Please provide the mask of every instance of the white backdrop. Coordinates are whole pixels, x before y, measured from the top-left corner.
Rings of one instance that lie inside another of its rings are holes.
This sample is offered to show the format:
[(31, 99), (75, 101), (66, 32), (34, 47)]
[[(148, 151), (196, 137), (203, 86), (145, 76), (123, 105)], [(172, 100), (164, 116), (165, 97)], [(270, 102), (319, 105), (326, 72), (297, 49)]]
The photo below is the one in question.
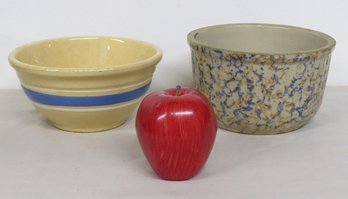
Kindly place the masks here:
[(348, 68), (343, 60), (348, 58), (348, 1), (340, 0), (289, 0), (285, 1), (273, 0), (242, 0), (238, 1), (230, 0), (140, 0), (100, 0), (96, 1), (80, 0), (59, 0), (55, 1), (41, 0), (1, 0), (0, 15), (0, 88), (19, 88), (19, 83), (14, 71), (7, 62), (7, 57), (10, 50), (27, 42), (56, 37), (82, 35), (100, 35), (121, 36), (139, 39), (154, 43), (163, 49), (164, 56), (157, 69), (154, 78), (153, 83), (161, 88), (172, 87), (179, 83), (186, 86), (191, 86), (191, 73), (190, 52), (186, 40), (187, 33), (194, 29), (204, 26), (227, 23), (253, 22), (274, 23), (285, 24), (306, 27), (324, 32), (334, 37), (337, 41), (337, 45), (333, 55), (329, 74), (328, 85), (348, 85)]

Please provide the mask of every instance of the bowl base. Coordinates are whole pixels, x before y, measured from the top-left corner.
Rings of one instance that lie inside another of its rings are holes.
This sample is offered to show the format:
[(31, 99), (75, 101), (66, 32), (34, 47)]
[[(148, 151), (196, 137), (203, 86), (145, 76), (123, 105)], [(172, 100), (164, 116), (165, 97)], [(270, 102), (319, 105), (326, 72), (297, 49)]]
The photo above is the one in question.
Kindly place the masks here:
[(309, 122), (307, 121), (294, 125), (287, 128), (277, 129), (273, 128), (261, 129), (257, 130), (248, 128), (242, 128), (238, 129), (234, 128), (229, 128), (219, 124), (219, 128), (232, 132), (237, 133), (253, 135), (271, 135), (287, 133), (294, 131), (301, 128)]
[(105, 131), (113, 129), (122, 125), (128, 120), (126, 118), (126, 120), (116, 124), (110, 126), (106, 126), (93, 128), (72, 128), (68, 126), (62, 126), (58, 124), (52, 123), (53, 126), (61, 130), (72, 133), (96, 133)]
[(100, 107), (64, 107), (50, 106), (34, 103), (34, 106), (56, 127), (65, 131), (86, 133), (87, 132), (96, 132), (108, 130), (119, 126), (126, 122), (130, 114), (134, 109), (138, 103), (139, 99), (137, 99), (130, 102)]

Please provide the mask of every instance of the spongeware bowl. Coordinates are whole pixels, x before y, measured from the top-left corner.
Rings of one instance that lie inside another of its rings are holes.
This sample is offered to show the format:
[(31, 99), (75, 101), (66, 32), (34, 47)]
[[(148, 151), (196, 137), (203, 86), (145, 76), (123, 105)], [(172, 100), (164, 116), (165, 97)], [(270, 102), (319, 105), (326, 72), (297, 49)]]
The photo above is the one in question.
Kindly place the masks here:
[(196, 89), (203, 93), (210, 101), (213, 107), (220, 127), (231, 131), (252, 134), (273, 134), (287, 132), (300, 128), (307, 123), (316, 113), (320, 106), (323, 96), (328, 73), (331, 54), (335, 45), (335, 39), (323, 33), (303, 28), (289, 26), (268, 24), (228, 24), (202, 28), (195, 30), (188, 34), (188, 42), (191, 48), (194, 82)]
[(162, 53), (159, 48), (151, 44), (141, 41), (131, 39), (112, 37), (78, 37), (60, 38), (41, 41), (25, 45), (12, 51), (9, 56), (9, 62), (15, 68), (23, 89), (34, 105), (54, 126), (67, 131), (80, 132), (92, 132), (110, 129), (118, 126), (125, 122), (149, 87), (156, 65), (160, 61)]

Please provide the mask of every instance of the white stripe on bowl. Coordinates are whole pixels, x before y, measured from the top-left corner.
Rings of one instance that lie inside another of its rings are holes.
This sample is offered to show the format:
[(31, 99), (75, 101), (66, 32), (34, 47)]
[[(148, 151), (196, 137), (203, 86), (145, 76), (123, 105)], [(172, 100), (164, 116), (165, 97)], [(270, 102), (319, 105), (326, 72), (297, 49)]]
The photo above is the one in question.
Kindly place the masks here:
[(110, 110), (115, 109), (122, 107), (128, 106), (139, 102), (141, 98), (137, 98), (137, 99), (127, 102), (110, 105), (99, 107), (94, 106), (80, 107), (73, 107), (59, 106), (55, 106), (40, 104), (32, 101), (32, 103), (36, 106), (47, 109), (63, 111), (77, 112), (94, 111)]
[(143, 86), (144, 86), (150, 82), (151, 82), (152, 78), (150, 78), (146, 80), (135, 84), (125, 86), (112, 89), (102, 89), (84, 90), (74, 90), (56, 89), (42, 88), (40, 87), (32, 86), (22, 83), (23, 86), (31, 90), (48, 94), (56, 94), (57, 92), (64, 93), (99, 93), (108, 92), (112, 93), (117, 94), (117, 91), (123, 90), (125, 92), (130, 91), (130, 90), (139, 88)]

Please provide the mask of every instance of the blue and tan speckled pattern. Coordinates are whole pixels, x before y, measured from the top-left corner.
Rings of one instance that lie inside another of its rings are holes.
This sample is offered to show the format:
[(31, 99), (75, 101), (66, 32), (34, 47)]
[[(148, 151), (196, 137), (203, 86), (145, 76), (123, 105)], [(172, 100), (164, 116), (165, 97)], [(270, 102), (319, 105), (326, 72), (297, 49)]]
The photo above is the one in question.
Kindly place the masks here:
[(254, 134), (273, 134), (291, 131), (301, 127), (309, 121), (319, 109), (322, 99), (327, 78), (331, 53), (332, 49), (314, 53), (286, 55), (271, 55), (235, 53), (217, 50), (207, 47), (192, 45), (192, 54), (193, 72), (195, 87), (206, 96), (211, 102), (215, 112), (220, 127), (231, 131)]

